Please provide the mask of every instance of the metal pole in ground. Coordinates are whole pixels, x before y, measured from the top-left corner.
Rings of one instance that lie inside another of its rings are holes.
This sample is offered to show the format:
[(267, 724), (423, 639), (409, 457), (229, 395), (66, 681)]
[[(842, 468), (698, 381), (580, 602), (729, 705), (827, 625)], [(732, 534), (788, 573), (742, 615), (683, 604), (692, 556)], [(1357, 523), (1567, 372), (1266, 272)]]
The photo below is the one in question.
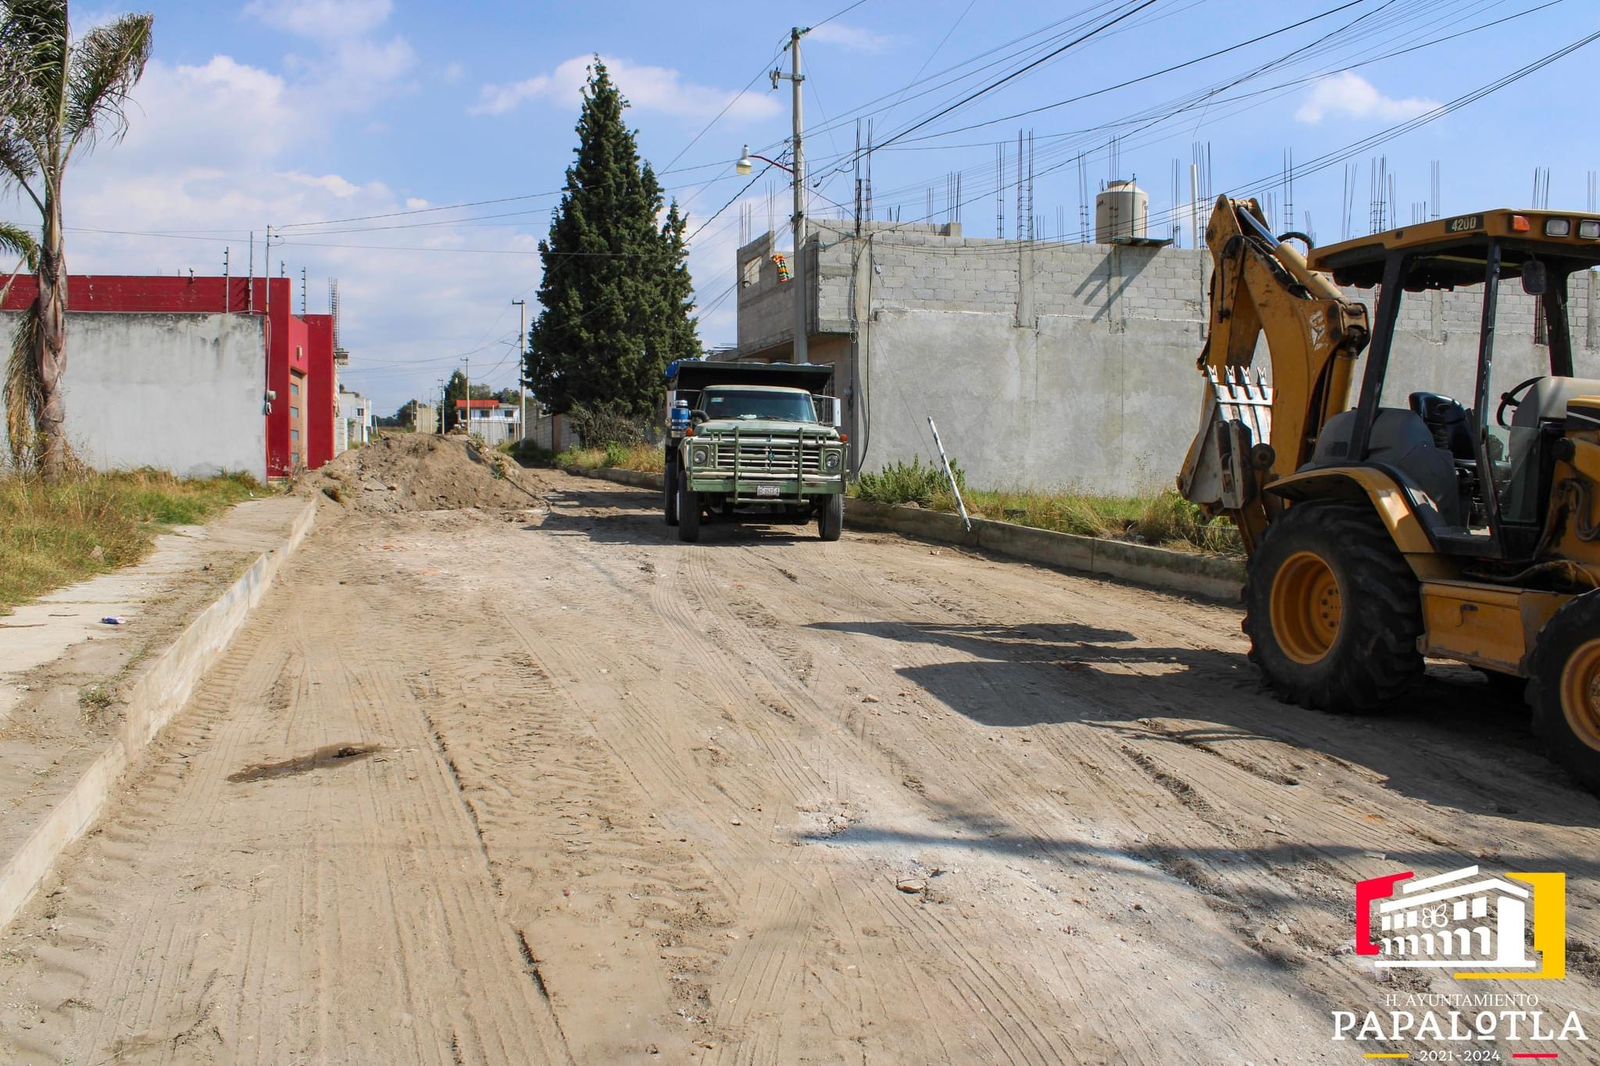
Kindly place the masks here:
[(928, 416), (929, 424), (949, 483), (958, 505), (966, 530), (970, 533), (972, 529), (971, 521), (963, 499), (932, 416)]

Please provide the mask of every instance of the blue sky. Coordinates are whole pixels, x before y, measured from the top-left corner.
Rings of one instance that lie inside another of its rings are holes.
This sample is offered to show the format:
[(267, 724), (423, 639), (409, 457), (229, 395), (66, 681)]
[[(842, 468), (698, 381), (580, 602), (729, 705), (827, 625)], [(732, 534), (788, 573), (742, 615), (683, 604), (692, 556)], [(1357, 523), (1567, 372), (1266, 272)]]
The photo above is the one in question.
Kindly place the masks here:
[[(818, 3), (424, 3), (405, 0), (252, 0), (232, 3), (155, 3), (155, 51), (124, 143), (103, 145), (70, 178), (67, 211), (73, 272), (220, 272), (224, 247), (242, 270), (249, 233), (282, 226), (286, 241), (271, 258), (310, 276), (310, 311), (325, 310), (327, 277), (340, 277), (350, 383), (387, 411), (428, 392), (464, 358), (495, 387), (515, 384), (516, 297), (533, 298), (541, 238), (573, 147), (578, 85), (588, 56), (602, 54), (628, 97), (642, 151), (689, 209), (691, 230), (728, 205), (696, 238), (691, 259), (708, 345), (733, 340), (733, 256), (746, 204), (757, 234), (788, 214), (786, 176), (775, 170), (746, 191), (731, 166), (742, 145), (777, 156), (789, 131), (788, 87), (774, 94), (763, 76), (792, 25), (821, 24), (806, 40), (808, 157), (818, 177), (811, 212), (834, 215), (853, 199), (854, 116), (871, 113), (880, 141), (1118, 15), (1123, 21), (873, 154), (877, 218), (898, 207), (901, 220), (946, 216), (950, 174), (961, 173), (961, 219), (969, 235), (995, 233), (996, 142), (1004, 142), (1012, 181), (1018, 128), (1033, 130), (1037, 236), (1078, 233), (1080, 151), (1090, 195), (1112, 174), (1111, 133), (1120, 132), (1117, 176), (1138, 176), (1166, 237), (1174, 159), (1187, 171), (1196, 141), (1210, 143), (1212, 192), (1270, 187), (1281, 217), (1285, 153), (1303, 166), (1490, 83), (1600, 28), (1597, 0), (1069, 0), (1065, 3), (871, 0)], [(1372, 157), (1386, 155), (1400, 224), (1430, 195), (1431, 162), (1440, 163), (1442, 214), (1531, 202), (1535, 166), (1550, 168), (1551, 205), (1585, 209), (1600, 156), (1590, 129), (1599, 41), (1488, 97), (1356, 155), (1351, 232), (1366, 232)], [(1307, 211), (1321, 243), (1343, 236), (1344, 163), (1296, 179), (1292, 199), (1299, 228)], [(1121, 88), (1109, 88), (1269, 33), (1267, 40)], [(119, 9), (78, 4), (74, 17), (87, 25)], [(1008, 235), (1015, 235), (1015, 189), (1005, 192)], [(1436, 45), (1434, 40), (1504, 18), (1510, 20)]]

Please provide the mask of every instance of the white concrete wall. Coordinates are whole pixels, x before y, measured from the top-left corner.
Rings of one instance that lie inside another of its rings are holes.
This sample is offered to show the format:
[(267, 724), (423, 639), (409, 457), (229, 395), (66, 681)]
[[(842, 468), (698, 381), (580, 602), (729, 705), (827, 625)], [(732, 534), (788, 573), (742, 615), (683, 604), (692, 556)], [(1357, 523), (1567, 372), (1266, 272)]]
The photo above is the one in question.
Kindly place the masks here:
[[(266, 479), (265, 359), (262, 319), (241, 315), (72, 313), (67, 320), (68, 363), (63, 389), (69, 440), (79, 459), (98, 469), (158, 468), (186, 477), (203, 477), (225, 472), (243, 472)], [(0, 312), (0, 351), (8, 351), (19, 314)]]
[[(936, 454), (926, 418), (934, 416), (947, 449), (976, 487), (1072, 490), (1117, 496), (1170, 487), (1198, 424), (1201, 383), (1194, 364), (1202, 349), (1210, 255), (1204, 251), (1089, 245), (1021, 245), (931, 230), (869, 232), (870, 240), (825, 225), (814, 249), (812, 358), (840, 366), (836, 391), (846, 397), (853, 443), (866, 446), (864, 470)], [(1481, 290), (1405, 294), (1384, 403), (1404, 408), (1410, 390), (1442, 391), (1472, 406)], [(1494, 382), (1496, 393), (1548, 368), (1548, 349), (1533, 343), (1533, 302), (1514, 280), (1501, 287)], [(784, 310), (790, 294), (760, 263), (741, 292), (739, 335), (750, 351), (788, 340)], [(1600, 287), (1585, 273), (1572, 278), (1571, 309), (1577, 374), (1600, 378)], [(767, 251), (764, 237), (740, 250), (740, 265), (749, 265)], [(1372, 305), (1372, 291), (1350, 294)]]

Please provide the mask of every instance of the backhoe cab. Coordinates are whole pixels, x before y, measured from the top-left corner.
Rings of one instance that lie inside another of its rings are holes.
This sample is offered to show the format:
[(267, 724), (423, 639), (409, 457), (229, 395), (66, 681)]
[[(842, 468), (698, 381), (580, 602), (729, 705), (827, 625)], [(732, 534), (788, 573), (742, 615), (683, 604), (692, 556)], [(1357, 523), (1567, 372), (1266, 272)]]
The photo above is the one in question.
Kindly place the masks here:
[[(1600, 519), (1600, 380), (1575, 376), (1567, 294), (1570, 275), (1600, 265), (1600, 219), (1569, 212), (1497, 210), (1423, 223), (1299, 254), (1291, 235), (1273, 236), (1255, 200), (1219, 199), (1206, 232), (1215, 263), (1208, 340), (1198, 365), (1205, 377), (1202, 423), (1178, 481), (1186, 498), (1237, 523), (1250, 556), (1244, 597), (1251, 658), (1282, 698), (1331, 711), (1366, 711), (1390, 703), (1422, 675), (1424, 656), (1455, 659), (1500, 678), (1525, 678), (1537, 734), (1588, 787), (1600, 789)], [(1471, 287), (1482, 297), (1471, 395), (1460, 401), (1431, 390), (1398, 394), (1395, 381), (1423, 385), (1437, 356), (1395, 345), (1403, 302), (1412, 294)], [(1535, 300), (1541, 366), (1503, 371), (1495, 365), (1496, 313), (1524, 293)], [(1379, 290), (1375, 318), (1337, 286)], [(1263, 338), (1271, 373), (1251, 367)], [(1357, 402), (1349, 403), (1363, 353)]]

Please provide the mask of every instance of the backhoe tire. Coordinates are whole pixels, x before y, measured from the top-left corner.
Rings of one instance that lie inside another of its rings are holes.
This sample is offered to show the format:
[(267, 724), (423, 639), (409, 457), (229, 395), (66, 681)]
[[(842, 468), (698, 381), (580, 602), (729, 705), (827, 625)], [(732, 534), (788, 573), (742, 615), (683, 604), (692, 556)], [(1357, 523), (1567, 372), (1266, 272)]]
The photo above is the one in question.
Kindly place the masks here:
[(1363, 713), (1382, 709), (1422, 677), (1424, 665), (1417, 643), (1423, 631), (1419, 584), (1382, 523), (1365, 505), (1313, 502), (1291, 506), (1271, 527), (1247, 568), (1243, 630), (1251, 640), (1249, 656), (1281, 699), (1306, 707), (1340, 713)]
[(1589, 790), (1600, 792), (1600, 591), (1591, 591), (1574, 598), (1561, 608), (1540, 631), (1530, 660), (1529, 701), (1532, 705), (1532, 727), (1551, 755)]
[(663, 476), (664, 487), (663, 498), (663, 512), (665, 524), (669, 526), (679, 526), (679, 503), (678, 472), (676, 466), (668, 465)]
[(689, 488), (687, 479), (680, 476), (677, 511), (679, 540), (686, 543), (695, 543), (699, 540), (702, 514), (702, 507), (699, 493)]
[(838, 541), (842, 535), (844, 512), (844, 496), (840, 494), (828, 496), (818, 509), (817, 518), (820, 540), (827, 542)]

